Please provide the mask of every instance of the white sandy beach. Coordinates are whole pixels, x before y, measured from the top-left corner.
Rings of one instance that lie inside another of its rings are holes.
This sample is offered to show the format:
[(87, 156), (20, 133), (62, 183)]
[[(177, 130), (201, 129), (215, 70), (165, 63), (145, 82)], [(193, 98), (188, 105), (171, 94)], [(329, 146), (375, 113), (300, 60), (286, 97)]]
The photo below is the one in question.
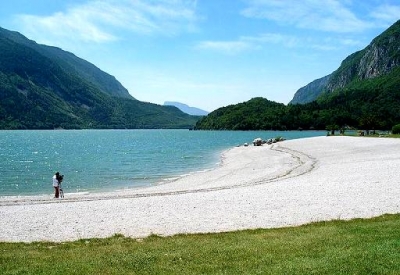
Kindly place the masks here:
[(317, 221), (337, 219), (366, 218), (388, 213), (400, 213), (400, 139), (348, 137), (317, 137), (286, 141), (271, 145), (232, 148), (223, 155), (222, 165), (215, 170), (194, 174), (162, 185), (141, 189), (103, 194), (65, 194), (65, 199), (55, 200), (52, 195), (37, 197), (0, 197), (0, 241), (55, 241), (59, 242), (87, 238), (112, 236), (117, 233), (136, 238), (146, 237), (151, 234), (168, 235), (183, 233), (198, 233), (221, 232), (245, 229), (282, 227), (299, 225)]

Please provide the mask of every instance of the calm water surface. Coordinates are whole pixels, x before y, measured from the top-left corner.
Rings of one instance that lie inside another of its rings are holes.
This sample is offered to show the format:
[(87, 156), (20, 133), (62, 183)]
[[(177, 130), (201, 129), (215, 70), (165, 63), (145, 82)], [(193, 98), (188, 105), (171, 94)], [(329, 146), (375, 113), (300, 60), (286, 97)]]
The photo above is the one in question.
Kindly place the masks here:
[(290, 139), (325, 135), (326, 131), (291, 131), (287, 132), (271, 131), (199, 131), (177, 130), (78, 130), (40, 131), (33, 130), (29, 131), (0, 131), (0, 196), (52, 194), (51, 179), (56, 170), (65, 175), (63, 186), (64, 192), (93, 192), (141, 187), (159, 183), (164, 180), (199, 171), (216, 167), (220, 160), (220, 155), (223, 150), (246, 143), (251, 143), (253, 139), (259, 137), (265, 139), (281, 136)]

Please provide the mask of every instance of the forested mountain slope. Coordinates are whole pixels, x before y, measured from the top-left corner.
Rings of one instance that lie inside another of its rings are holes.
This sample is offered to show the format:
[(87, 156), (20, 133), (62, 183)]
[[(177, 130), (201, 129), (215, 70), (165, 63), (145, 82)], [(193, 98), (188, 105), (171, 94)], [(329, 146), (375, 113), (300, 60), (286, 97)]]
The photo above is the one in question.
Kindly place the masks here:
[(400, 124), (400, 20), (372, 41), (368, 47), (347, 57), (338, 69), (330, 75), (317, 80), (302, 88), (294, 97), (294, 103), (307, 103), (305, 104), (291, 104), (277, 108), (278, 104), (264, 99), (253, 99), (247, 102), (218, 109), (201, 119), (196, 125), (196, 129), (232, 129), (249, 130), (322, 129), (354, 128), (371, 130), (376, 129), (389, 130), (396, 124)]
[(102, 71), (90, 63), (58, 48), (40, 45), (26, 38), (21, 34), (0, 28), (0, 129), (42, 129), (65, 128), (191, 128), (199, 118), (185, 114), (176, 108), (141, 102), (133, 98), (123, 86), (112, 76)]
[[(384, 77), (400, 66), (400, 19), (389, 28), (377, 37), (364, 49), (354, 53), (349, 56), (343, 61), (338, 69), (328, 76), (315, 81), (300, 89), (296, 92), (293, 99), (290, 103), (295, 104), (302, 104), (310, 102), (317, 99), (322, 93), (331, 93), (350, 86), (355, 87), (359, 84), (363, 86), (362, 81), (375, 78)], [(315, 85), (316, 81), (320, 85)]]
[(328, 75), (328, 76), (323, 77), (313, 81), (305, 86), (299, 89), (295, 94), (293, 98), (289, 103), (290, 104), (303, 104), (308, 103), (313, 101), (322, 93), (326, 86), (331, 76), (332, 75)]

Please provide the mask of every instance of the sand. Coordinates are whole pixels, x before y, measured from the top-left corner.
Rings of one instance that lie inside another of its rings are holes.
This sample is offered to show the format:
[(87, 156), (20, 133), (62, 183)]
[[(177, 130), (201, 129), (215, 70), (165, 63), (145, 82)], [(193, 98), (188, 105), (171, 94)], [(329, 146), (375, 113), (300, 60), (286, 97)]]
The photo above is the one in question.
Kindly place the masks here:
[(349, 137), (319, 137), (285, 141), (270, 145), (242, 147), (236, 147), (224, 153), (222, 157), (222, 164), (214, 170), (192, 174), (176, 180), (152, 187), (101, 194), (66, 194), (64, 199), (53, 199), (52, 195), (32, 197), (0, 197), (0, 241), (22, 242), (43, 241), (53, 241), (60, 242), (87, 238), (112, 236), (116, 233), (135, 238), (142, 238), (152, 234), (166, 236), (175, 234), (221, 232), (247, 229), (295, 226), (312, 222), (338, 219), (367, 218), (389, 213), (400, 213), (400, 139)]

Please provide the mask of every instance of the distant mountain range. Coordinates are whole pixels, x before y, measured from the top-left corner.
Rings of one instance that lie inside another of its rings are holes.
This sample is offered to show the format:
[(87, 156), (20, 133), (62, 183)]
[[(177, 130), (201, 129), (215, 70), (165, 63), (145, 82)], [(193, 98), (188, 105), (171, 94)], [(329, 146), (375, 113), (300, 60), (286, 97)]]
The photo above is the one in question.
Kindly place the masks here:
[(298, 90), (288, 106), (270, 101), (262, 98), (255, 98), (246, 102), (217, 109), (201, 119), (196, 125), (196, 129), (263, 130), (330, 129), (340, 129), (352, 128), (373, 130), (377, 129), (390, 130), (395, 125), (400, 123), (400, 21), (398, 21), (377, 37), (363, 50), (353, 53), (343, 61), (338, 69), (329, 75), (316, 80)]
[(158, 105), (139, 101), (132, 97), (127, 90), (112, 76), (104, 72), (92, 64), (70, 53), (57, 48), (38, 44), (28, 39), (19, 33), (0, 28), (0, 129), (24, 129), (87, 128), (192, 128), (198, 118), (184, 113), (175, 107)]
[(175, 102), (167, 101), (165, 103), (164, 101), (164, 106), (174, 106), (181, 110), (181, 111), (190, 115), (199, 116), (204, 116), (208, 114), (209, 112), (206, 111), (195, 107), (191, 107), (185, 104), (179, 102)]

